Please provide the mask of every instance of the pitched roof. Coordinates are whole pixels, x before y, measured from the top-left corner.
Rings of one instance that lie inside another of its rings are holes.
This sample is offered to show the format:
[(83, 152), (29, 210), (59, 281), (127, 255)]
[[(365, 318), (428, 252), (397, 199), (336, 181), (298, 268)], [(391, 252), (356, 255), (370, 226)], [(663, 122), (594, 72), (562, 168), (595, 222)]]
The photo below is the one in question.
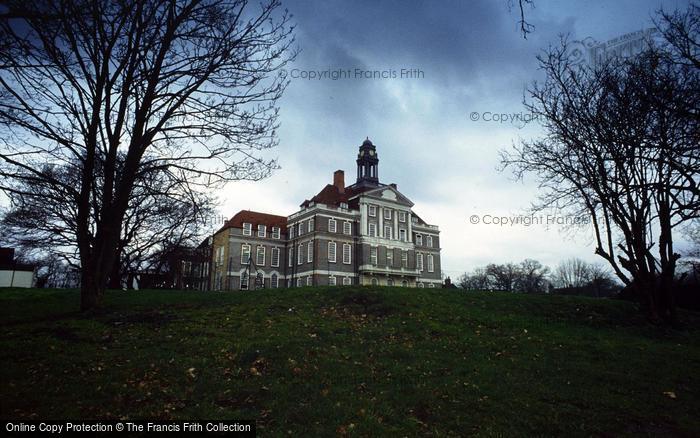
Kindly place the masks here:
[(274, 227), (279, 227), (282, 233), (286, 231), (287, 218), (284, 216), (275, 215), (264, 213), (247, 210), (242, 210), (237, 213), (220, 228), (216, 233), (228, 228), (242, 228), (244, 223), (251, 223), (253, 228), (256, 229), (258, 225), (265, 225), (269, 228)]
[(344, 188), (344, 193), (341, 193), (335, 185), (328, 184), (316, 195), (309, 200), (306, 200), (299, 206), (304, 207), (308, 207), (310, 203), (314, 202), (315, 203), (338, 207), (342, 203), (348, 203), (350, 208), (358, 208), (357, 203), (353, 203), (350, 199), (355, 196), (366, 191), (377, 188), (378, 187), (356, 186), (349, 186)]

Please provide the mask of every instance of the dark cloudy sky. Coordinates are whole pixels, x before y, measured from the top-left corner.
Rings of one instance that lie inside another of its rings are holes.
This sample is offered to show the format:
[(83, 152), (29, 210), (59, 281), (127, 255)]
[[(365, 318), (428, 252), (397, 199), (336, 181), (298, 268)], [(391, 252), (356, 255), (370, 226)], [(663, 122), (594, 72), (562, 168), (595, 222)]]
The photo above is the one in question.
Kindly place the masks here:
[(232, 183), (222, 195), (224, 214), (229, 215), (242, 208), (286, 215), (296, 211), (300, 203), (331, 182), (334, 169), (345, 169), (347, 182), (354, 181), (357, 146), (368, 136), (378, 146), (380, 181), (398, 183), (399, 190), (415, 202), (414, 210), (428, 221), (441, 227), (445, 274), (453, 276), (487, 262), (517, 262), (529, 256), (554, 266), (559, 259), (576, 256), (596, 262), (589, 233), (585, 229), (573, 235), (540, 225), (502, 226), (470, 223), (471, 215), (516, 216), (524, 212), (537, 194), (533, 179), (515, 183), (508, 173), (497, 172), (499, 150), (523, 138), (538, 136), (537, 124), (507, 123), (469, 119), (472, 112), (519, 113), (525, 87), (539, 76), (535, 55), (567, 33), (574, 40), (589, 37), (601, 42), (650, 27), (652, 14), (662, 6), (666, 9), (686, 8), (687, 1), (631, 0), (535, 1), (536, 8), (525, 12), (536, 30), (525, 40), (519, 32), (517, 10), (508, 11), (507, 0), (439, 1), (286, 1), (297, 25), (297, 41), (302, 52), (288, 69), (289, 74), (325, 70), (386, 70), (417, 69), (423, 71), (423, 78), (354, 79), (293, 79), (281, 103), (280, 145), (275, 152), (282, 167), (272, 178), (256, 183)]

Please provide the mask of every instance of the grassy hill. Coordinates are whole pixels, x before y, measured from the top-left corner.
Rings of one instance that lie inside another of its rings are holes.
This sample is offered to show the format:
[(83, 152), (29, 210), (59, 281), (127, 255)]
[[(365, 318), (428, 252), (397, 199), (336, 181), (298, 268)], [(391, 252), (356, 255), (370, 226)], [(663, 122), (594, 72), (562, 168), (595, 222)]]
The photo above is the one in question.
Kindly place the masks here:
[(390, 288), (346, 288), (308, 288), (240, 293), (206, 293), (161, 291), (109, 292), (106, 311), (90, 318), (78, 314), (79, 296), (76, 291), (32, 290), (0, 290), (2, 377), (1, 417), (18, 421), (32, 419), (175, 419), (179, 420), (256, 419), (260, 435), (285, 435), (289, 433), (371, 435), (535, 435), (700, 435), (700, 316), (689, 313), (683, 314), (689, 328), (684, 331), (661, 331), (647, 325), (630, 303), (586, 298)]

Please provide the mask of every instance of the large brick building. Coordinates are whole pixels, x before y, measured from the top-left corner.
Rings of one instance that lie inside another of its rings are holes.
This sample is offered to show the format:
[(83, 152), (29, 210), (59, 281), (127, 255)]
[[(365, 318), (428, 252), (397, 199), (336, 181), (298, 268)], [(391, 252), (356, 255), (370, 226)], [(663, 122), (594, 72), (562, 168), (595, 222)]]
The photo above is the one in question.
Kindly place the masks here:
[(344, 171), (338, 170), (333, 175), (333, 183), (325, 186), (318, 194), (302, 203), (300, 210), (286, 217), (250, 211), (241, 211), (235, 215), (209, 239), (211, 260), (198, 267), (199, 274), (208, 281), (199, 281), (199, 289), (232, 290), (304, 286), (309, 285), (392, 285), (414, 287), (441, 287), (440, 240), (438, 226), (428, 224), (412, 211), (413, 203), (399, 191), (396, 184), (384, 184), (379, 181), (377, 148), (368, 139), (360, 146), (357, 161), (357, 178), (354, 184), (346, 186)]

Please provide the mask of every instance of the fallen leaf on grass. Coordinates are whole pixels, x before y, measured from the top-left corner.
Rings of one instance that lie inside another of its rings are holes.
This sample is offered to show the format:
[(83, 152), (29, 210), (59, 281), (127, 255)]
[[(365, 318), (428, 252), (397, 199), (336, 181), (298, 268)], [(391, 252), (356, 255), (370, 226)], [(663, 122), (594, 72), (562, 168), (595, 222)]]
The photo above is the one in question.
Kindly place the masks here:
[(674, 391), (667, 391), (662, 393), (664, 394), (664, 395), (672, 399), (676, 399), (677, 397)]

